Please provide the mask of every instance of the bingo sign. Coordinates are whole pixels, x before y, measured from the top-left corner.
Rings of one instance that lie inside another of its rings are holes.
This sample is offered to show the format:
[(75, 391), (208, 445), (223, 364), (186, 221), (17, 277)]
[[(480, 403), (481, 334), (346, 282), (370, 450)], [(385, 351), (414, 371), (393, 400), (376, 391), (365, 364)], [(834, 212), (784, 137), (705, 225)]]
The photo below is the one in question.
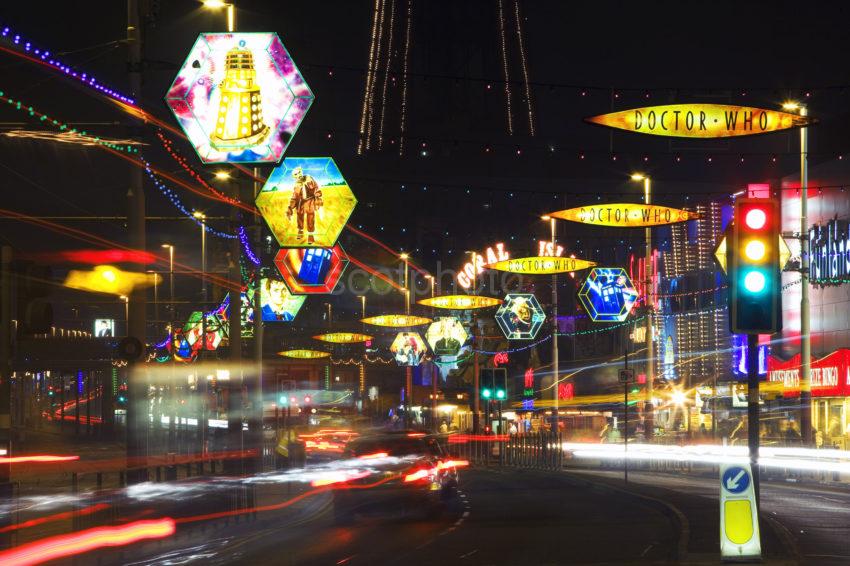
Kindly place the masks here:
[(579, 290), (577, 297), (593, 322), (622, 322), (628, 317), (638, 297), (638, 293), (624, 268), (593, 268)]

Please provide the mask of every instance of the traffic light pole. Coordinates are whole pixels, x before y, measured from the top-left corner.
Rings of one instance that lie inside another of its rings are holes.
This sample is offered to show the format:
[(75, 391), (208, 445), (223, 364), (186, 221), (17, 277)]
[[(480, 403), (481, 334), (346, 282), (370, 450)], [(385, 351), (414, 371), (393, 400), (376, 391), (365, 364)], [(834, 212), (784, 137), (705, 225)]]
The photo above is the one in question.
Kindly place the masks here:
[[(627, 379), (623, 381), (624, 393), (624, 483), (628, 485), (628, 440), (629, 436), (628, 423), (628, 395), (629, 381)], [(624, 357), (624, 370), (628, 371), (628, 356), (629, 352), (628, 343), (628, 338), (627, 336)]]
[[(811, 348), (810, 325), (810, 303), (809, 298), (810, 258), (807, 211), (808, 205), (808, 128), (803, 126), (800, 130), (801, 200), (801, 230), (800, 234), (801, 248), (801, 300), (800, 304), (801, 362), (800, 426), (803, 446), (812, 446), (811, 405)], [(799, 111), (801, 116), (807, 116), (807, 109), (804, 105)]]
[(750, 464), (753, 478), (753, 485), (758, 509), (759, 507), (759, 469), (758, 465), (760, 440), (759, 433), (760, 426), (759, 400), (758, 353), (758, 334), (747, 334), (747, 365), (748, 387), (748, 440)]

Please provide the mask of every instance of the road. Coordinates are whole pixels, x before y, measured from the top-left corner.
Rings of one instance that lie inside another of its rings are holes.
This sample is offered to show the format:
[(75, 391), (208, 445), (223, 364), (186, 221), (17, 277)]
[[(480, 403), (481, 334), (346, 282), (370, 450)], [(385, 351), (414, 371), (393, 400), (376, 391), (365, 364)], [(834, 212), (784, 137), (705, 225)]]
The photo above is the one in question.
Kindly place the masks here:
[[(176, 534), (169, 538), (94, 552), (64, 563), (156, 565), (197, 563), (205, 566), (218, 564), (343, 565), (374, 564), (511, 564), (581, 564), (666, 563), (675, 557), (678, 533), (675, 524), (662, 512), (637, 500), (611, 492), (594, 490), (564, 474), (512, 469), (497, 471), (465, 469), (458, 498), (441, 517), (429, 520), (376, 517), (359, 518), (352, 527), (334, 526), (331, 496), (323, 492), (286, 509), (179, 525)], [(257, 497), (257, 506), (291, 496), (280, 486)], [(202, 513), (204, 505), (200, 500), (194, 507)], [(168, 507), (161, 503), (156, 506), (158, 513)], [(132, 512), (144, 513), (143, 505)]]
[[(800, 562), (806, 564), (850, 564), (850, 489), (845, 486), (826, 487), (776, 480), (761, 482), (762, 517), (766, 515), (777, 522), (795, 547)], [(712, 524), (717, 525), (718, 513), (719, 480), (682, 474), (649, 473), (629, 471), (630, 484), (653, 496), (661, 498), (679, 507), (691, 523), (692, 541), (688, 557), (719, 552), (709, 546), (716, 546), (716, 536), (711, 539), (698, 536)], [(580, 472), (580, 476), (621, 480), (622, 472)], [(769, 526), (762, 521), (763, 536), (772, 536)]]

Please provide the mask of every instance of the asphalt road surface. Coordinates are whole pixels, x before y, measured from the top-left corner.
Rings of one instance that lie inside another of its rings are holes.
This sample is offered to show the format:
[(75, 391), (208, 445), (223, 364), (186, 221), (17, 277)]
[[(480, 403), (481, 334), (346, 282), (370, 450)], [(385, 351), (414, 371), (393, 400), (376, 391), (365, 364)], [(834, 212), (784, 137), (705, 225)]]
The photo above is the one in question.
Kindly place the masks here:
[[(665, 513), (634, 498), (588, 488), (587, 484), (563, 474), (511, 469), (496, 471), (470, 469), (462, 471), (460, 494), (441, 517), (429, 519), (388, 516), (359, 518), (353, 525), (342, 527), (334, 525), (332, 499), (327, 492), (308, 498), (284, 509), (179, 525), (176, 534), (170, 538), (93, 552), (65, 563), (157, 565), (193, 564), (214, 565), (220, 564), (341, 565), (375, 564), (506, 565), (663, 563), (674, 560), (679, 530)], [(258, 506), (290, 497), (281, 487), (278, 495), (266, 491), (255, 499)]]

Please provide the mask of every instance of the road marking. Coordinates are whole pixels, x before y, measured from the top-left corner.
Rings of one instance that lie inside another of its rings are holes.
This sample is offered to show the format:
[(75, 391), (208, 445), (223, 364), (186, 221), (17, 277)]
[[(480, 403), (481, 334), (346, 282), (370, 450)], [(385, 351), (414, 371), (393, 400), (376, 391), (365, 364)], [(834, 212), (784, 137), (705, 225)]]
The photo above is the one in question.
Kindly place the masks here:
[(462, 516), (464, 517), (464, 518), (469, 516), (470, 512), (469, 511), (465, 511)]
[(458, 557), (462, 559), (470, 556), (479, 551), (477, 550), (479, 549), (475, 549), (465, 554), (459, 556), (461, 557)]

